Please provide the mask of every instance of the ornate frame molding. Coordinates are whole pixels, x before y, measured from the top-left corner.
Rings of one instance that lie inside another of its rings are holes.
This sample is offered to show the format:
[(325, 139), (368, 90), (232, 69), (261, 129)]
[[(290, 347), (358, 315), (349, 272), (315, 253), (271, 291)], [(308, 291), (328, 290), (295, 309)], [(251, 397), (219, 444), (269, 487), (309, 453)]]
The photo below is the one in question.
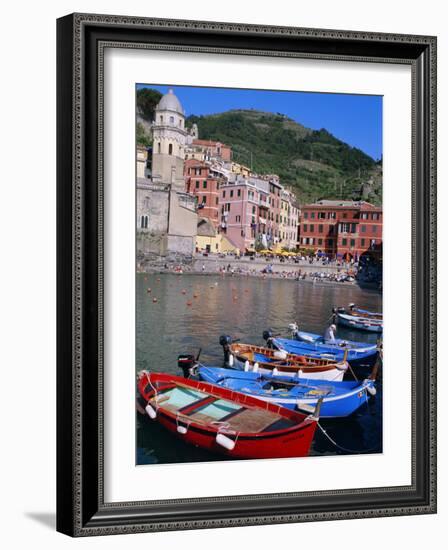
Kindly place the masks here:
[[(76, 536), (219, 527), (432, 513), (436, 511), (436, 37), (192, 21), (85, 14), (74, 14), (58, 20), (58, 326), (58, 531)], [(137, 502), (104, 503), (103, 484), (102, 408), (103, 400), (103, 91), (103, 55), (106, 47), (230, 54), (304, 58), (364, 62), (403, 63), (412, 65), (413, 133), (412, 183), (413, 187), (413, 266), (412, 275), (413, 297), (413, 429), (412, 446), (413, 482), (411, 486), (350, 490)], [(84, 419), (94, 413), (96, 418), (94, 425), (88, 426)], [(92, 113), (98, 116), (96, 128), (90, 123)], [(331, 501), (327, 508), (322, 504), (322, 496)], [(309, 501), (309, 512), (303, 505)]]

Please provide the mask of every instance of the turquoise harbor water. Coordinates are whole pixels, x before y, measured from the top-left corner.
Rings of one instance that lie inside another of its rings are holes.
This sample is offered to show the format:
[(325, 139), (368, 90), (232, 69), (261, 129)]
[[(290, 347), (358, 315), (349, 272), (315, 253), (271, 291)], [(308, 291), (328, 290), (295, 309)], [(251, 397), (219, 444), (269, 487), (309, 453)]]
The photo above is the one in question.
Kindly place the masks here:
[[(143, 369), (182, 375), (177, 366), (177, 355), (186, 352), (196, 353), (201, 349), (201, 362), (222, 367), (223, 353), (218, 341), (221, 334), (228, 334), (244, 342), (263, 345), (262, 331), (269, 328), (287, 335), (287, 325), (295, 320), (303, 330), (322, 334), (328, 324), (333, 305), (346, 306), (351, 301), (367, 309), (382, 311), (382, 295), (376, 291), (364, 290), (352, 285), (318, 283), (314, 284), (278, 279), (264, 279), (256, 277), (236, 277), (213, 275), (137, 274), (136, 283), (137, 318), (136, 323), (136, 373)], [(382, 385), (380, 376), (377, 395), (350, 418), (320, 421), (328, 433), (342, 447), (356, 451), (382, 452)], [(189, 462), (223, 460), (223, 457), (213, 455), (187, 445), (146, 418), (137, 414), (137, 464)], [(342, 450), (335, 447), (317, 429), (311, 455), (343, 454)], [(375, 343), (377, 335), (341, 328), (338, 329), (338, 337)]]

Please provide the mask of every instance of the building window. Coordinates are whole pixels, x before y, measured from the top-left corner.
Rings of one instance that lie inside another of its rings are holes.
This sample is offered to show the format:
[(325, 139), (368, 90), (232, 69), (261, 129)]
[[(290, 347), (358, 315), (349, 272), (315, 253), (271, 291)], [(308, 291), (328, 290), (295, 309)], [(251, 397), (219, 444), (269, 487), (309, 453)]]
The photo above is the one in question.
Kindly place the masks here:
[(141, 216), (140, 225), (142, 229), (146, 229), (148, 228), (149, 218), (147, 215), (145, 216)]
[(237, 191), (237, 196), (240, 197), (241, 195), (241, 191), (239, 188)]
[(163, 115), (160, 115), (160, 123), (163, 123)]
[(344, 238), (342, 240), (342, 246), (346, 246), (347, 244), (347, 240), (348, 239)]
[(368, 219), (368, 213), (361, 213), (361, 219), (366, 220)]
[(310, 224), (310, 232), (312, 232), (313, 234), (314, 230), (314, 224)]
[(216, 205), (218, 205), (218, 201), (219, 203), (218, 198), (219, 197), (216, 197), (215, 202)]
[(304, 219), (308, 219), (308, 212), (304, 212)]
[(222, 196), (224, 199), (226, 196), (226, 191), (223, 191)]
[(240, 222), (241, 221), (241, 217), (242, 216), (238, 215), (236, 217), (236, 222)]
[(321, 224), (319, 224), (318, 229), (319, 233), (323, 233), (323, 225)]
[(318, 240), (318, 244), (319, 246), (322, 245), (322, 240), (320, 237)]
[(361, 232), (365, 233), (366, 231), (366, 225), (361, 225)]
[(342, 216), (343, 219), (346, 219), (347, 217), (347, 213), (343, 213)]
[(353, 247), (355, 246), (355, 239), (351, 239), (350, 242), (350, 246)]
[(365, 240), (363, 237), (360, 242), (361, 242), (361, 247), (364, 247), (365, 245)]
[(203, 182), (203, 188), (206, 189), (207, 187), (207, 182), (205, 179)]
[(350, 230), (350, 224), (348, 223), (341, 223), (340, 226), (340, 232), (343, 233), (348, 233)]
[(207, 198), (204, 194), (204, 196), (202, 196), (202, 204), (204, 204), (204, 206), (207, 202)]
[(325, 212), (319, 212), (318, 214), (318, 218), (321, 219), (325, 219)]
[(256, 212), (256, 208), (254, 205), (252, 208), (252, 214), (255, 214)]
[(234, 192), (232, 189), (230, 192), (230, 198), (233, 198), (234, 194)]
[(225, 209), (228, 213), (230, 211), (230, 207), (231, 207), (230, 203), (226, 203), (225, 208)]
[(171, 144), (169, 144), (168, 153), (170, 155), (174, 154), (173, 153), (173, 145)]
[(311, 219), (314, 219), (315, 217), (315, 212), (311, 212)]
[(351, 233), (356, 233), (356, 225), (357, 224), (353, 223), (351, 225)]
[(161, 144), (159, 141), (157, 145), (158, 147), (158, 152), (160, 155), (161, 151)]
[(170, 116), (170, 120), (169, 118), (170, 124), (174, 124), (174, 116)]
[(333, 239), (328, 239), (328, 246), (331, 247), (333, 246)]
[(196, 181), (196, 186), (195, 184), (197, 190), (198, 189), (199, 189), (200, 182), (198, 181)]
[(375, 225), (373, 225), (372, 228), (373, 233), (376, 233), (377, 231), (377, 226)]

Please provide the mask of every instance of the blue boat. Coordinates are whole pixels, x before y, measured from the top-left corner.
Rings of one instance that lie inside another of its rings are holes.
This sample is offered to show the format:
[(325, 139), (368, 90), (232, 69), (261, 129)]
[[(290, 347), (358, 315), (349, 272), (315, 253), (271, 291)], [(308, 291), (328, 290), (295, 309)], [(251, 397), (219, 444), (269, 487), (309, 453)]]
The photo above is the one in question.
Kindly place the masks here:
[(350, 308), (350, 310), (354, 315), (359, 314), (365, 315), (376, 318), (382, 318), (383, 314), (378, 312), (374, 312), (360, 308), (359, 308), (354, 305)]
[(252, 372), (234, 371), (217, 367), (199, 366), (197, 373), (200, 379), (233, 390), (251, 395), (270, 403), (274, 403), (290, 409), (297, 409), (303, 412), (313, 413), (320, 399), (321, 401), (320, 418), (327, 418), (347, 417), (354, 413), (363, 405), (367, 403), (371, 395), (375, 395), (376, 391), (374, 378), (361, 381), (353, 381), (331, 382), (320, 380), (299, 379), (292, 377), (274, 377)]
[[(317, 335), (300, 331), (302, 338), (299, 340), (294, 332), (294, 339), (273, 337), (271, 331), (264, 331), (263, 337), (269, 345), (279, 350), (283, 350), (289, 353), (320, 359), (328, 359), (338, 361), (343, 360), (346, 350), (348, 350), (348, 354), (346, 359), (352, 367), (371, 367), (375, 364), (378, 352), (376, 344), (366, 344), (336, 339), (334, 344), (326, 343), (323, 338)], [(306, 335), (310, 335), (306, 341)]]
[(382, 318), (377, 318), (369, 316), (364, 316), (354, 315), (337, 311), (336, 314), (337, 320), (340, 325), (353, 329), (361, 330), (369, 332), (379, 333), (383, 333), (383, 323)]

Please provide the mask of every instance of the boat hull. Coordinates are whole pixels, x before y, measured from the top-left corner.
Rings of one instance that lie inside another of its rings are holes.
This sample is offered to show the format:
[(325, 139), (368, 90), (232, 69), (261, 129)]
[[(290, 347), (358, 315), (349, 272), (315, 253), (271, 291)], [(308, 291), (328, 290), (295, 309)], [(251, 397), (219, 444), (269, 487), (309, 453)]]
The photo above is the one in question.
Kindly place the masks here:
[(271, 435), (267, 434), (263, 436), (259, 435), (247, 436), (240, 435), (237, 439), (234, 434), (230, 433), (229, 438), (236, 439), (235, 449), (229, 450), (224, 448), (216, 442), (216, 432), (205, 429), (199, 426), (189, 425), (186, 435), (181, 435), (177, 430), (176, 420), (162, 413), (159, 418), (159, 423), (179, 439), (190, 445), (194, 445), (212, 453), (224, 455), (238, 459), (286, 458), (308, 456), (315, 431), (315, 422), (313, 422), (282, 436)]
[(290, 353), (281, 348), (277, 349), (267, 348), (248, 344), (236, 343), (229, 346), (230, 353), (232, 360), (229, 366), (238, 370), (258, 372), (274, 376), (294, 376), (299, 379), (303, 378), (310, 379), (334, 381), (341, 381), (348, 368), (348, 363), (342, 359), (336, 360), (331, 358), (311, 357), (298, 353)]
[(381, 321), (374, 319), (368, 318), (364, 318), (337, 312), (337, 320), (340, 325), (345, 326), (349, 328), (359, 330), (376, 333), (383, 333), (383, 325)]
[[(309, 370), (305, 372), (299, 369), (295, 371), (295, 376), (299, 379), (308, 379), (334, 381), (342, 381), (347, 370), (333, 368), (325, 370), (315, 371)], [(258, 363), (258, 367), (257, 372), (268, 375), (277, 376), (291, 376), (291, 369), (286, 370), (280, 365), (275, 367), (275, 373), (273, 368), (270, 369), (263, 367), (263, 363)], [(245, 361), (235, 358), (232, 368), (242, 371), (254, 372), (254, 362), (249, 362), (248, 368)]]
[[(289, 353), (306, 355), (306, 356), (324, 359), (330, 359), (335, 361), (342, 360), (347, 349), (343, 347), (332, 346), (324, 347), (316, 344), (300, 341), (295, 339), (273, 338), (272, 343), (278, 349), (283, 349)], [(356, 349), (348, 349), (347, 360), (352, 367), (372, 367), (376, 362), (378, 353), (376, 346), (366, 346), (366, 348)]]
[(305, 386), (302, 381), (294, 387), (296, 380), (290, 377), (282, 377), (284, 383), (292, 385), (290, 391), (274, 391), (265, 388), (267, 382), (269, 386), (269, 379), (256, 373), (238, 372), (232, 373), (228, 370), (215, 367), (200, 367), (197, 372), (201, 379), (214, 384), (222, 385), (227, 388), (254, 396), (270, 404), (274, 403), (292, 410), (299, 410), (305, 413), (309, 413), (315, 409), (319, 400), (322, 399), (320, 411), (320, 418), (337, 418), (350, 416), (367, 403), (370, 397), (370, 391), (374, 391), (374, 381), (368, 379), (361, 382), (336, 382), (329, 384), (324, 381), (310, 381)]
[[(310, 415), (289, 411), (278, 405), (268, 403), (248, 395), (200, 381), (170, 375), (142, 372), (138, 381), (139, 400), (138, 411), (144, 410), (150, 418), (187, 444), (199, 447), (207, 451), (238, 459), (303, 457), (308, 455), (315, 432), (317, 419)], [(232, 428), (231, 416), (236, 417), (239, 412), (255, 411), (260, 415), (270, 415), (278, 420), (279, 425), (284, 424), (280, 429), (271, 427), (258, 431), (251, 431)], [(212, 400), (211, 404), (224, 401), (234, 409), (220, 420), (209, 422), (195, 419), (188, 414), (203, 410), (211, 403), (199, 405), (203, 401)], [(166, 404), (165, 397), (170, 402), (169, 391), (179, 388), (186, 388), (186, 393), (201, 393), (200, 401), (183, 405), (175, 411)]]

